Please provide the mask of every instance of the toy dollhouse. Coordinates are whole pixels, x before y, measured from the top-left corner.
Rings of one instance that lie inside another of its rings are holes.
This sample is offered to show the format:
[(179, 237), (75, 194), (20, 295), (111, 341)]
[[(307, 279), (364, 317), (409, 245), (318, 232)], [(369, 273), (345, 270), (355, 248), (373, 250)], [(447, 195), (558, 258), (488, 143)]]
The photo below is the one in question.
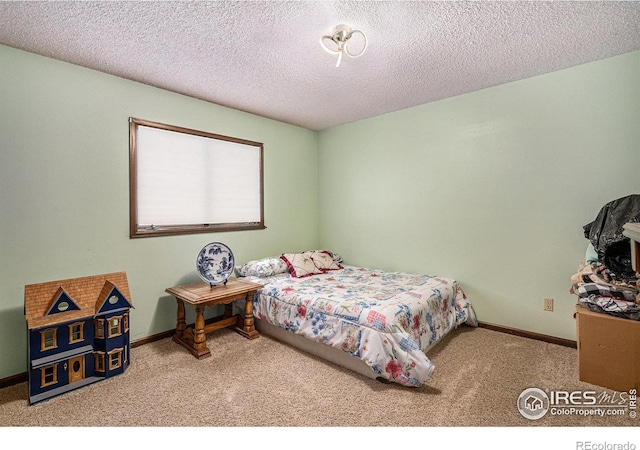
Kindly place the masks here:
[(130, 364), (130, 346), (129, 313), (132, 306), (126, 272), (100, 275), (35, 284), (25, 286), (24, 310), (28, 329), (28, 347), (29, 403), (33, 404), (108, 378), (123, 373)]

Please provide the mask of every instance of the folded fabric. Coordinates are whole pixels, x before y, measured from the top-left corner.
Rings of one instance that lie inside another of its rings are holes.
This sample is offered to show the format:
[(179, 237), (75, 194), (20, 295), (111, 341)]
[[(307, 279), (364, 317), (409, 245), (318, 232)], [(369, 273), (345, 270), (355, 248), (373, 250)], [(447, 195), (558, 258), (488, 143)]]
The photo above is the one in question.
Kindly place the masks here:
[(586, 263), (592, 265), (596, 266), (601, 265), (601, 263), (598, 258), (598, 255), (592, 243), (589, 242), (585, 255)]
[(578, 285), (577, 290), (577, 295), (580, 297), (588, 297), (592, 295), (600, 297), (619, 299), (635, 303), (637, 298), (638, 293), (637, 290), (625, 289), (620, 289), (612, 285), (597, 283), (583, 283)]
[(640, 321), (640, 307), (636, 303), (613, 298), (611, 297), (603, 297), (595, 295), (590, 295), (590, 296), (579, 299), (580, 303), (592, 311), (612, 315), (617, 317)]

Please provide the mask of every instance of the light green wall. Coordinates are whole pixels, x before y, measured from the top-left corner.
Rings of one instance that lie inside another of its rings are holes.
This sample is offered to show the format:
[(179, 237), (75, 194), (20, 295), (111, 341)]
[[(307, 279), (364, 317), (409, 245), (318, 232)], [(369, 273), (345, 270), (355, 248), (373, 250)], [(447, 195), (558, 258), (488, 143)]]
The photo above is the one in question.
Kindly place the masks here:
[[(593, 220), (605, 202), (640, 191), (640, 51), (520, 81), (321, 131), (318, 142), (320, 245), (341, 253), (347, 263), (397, 270), (427, 272), (459, 280), (483, 321), (575, 340), (575, 324), (572, 315), (577, 298), (569, 293), (570, 279), (584, 258), (587, 243), (581, 227)], [(555, 312), (543, 312), (543, 297), (555, 298)]]
[[(222, 241), (231, 246), (238, 262), (288, 251), (300, 251), (317, 245), (317, 133), (39, 56), (0, 45), (0, 379), (25, 372), (27, 367), (26, 326), (23, 310), (24, 285), (29, 284), (120, 271), (127, 271), (134, 308), (131, 317), (132, 340), (140, 339), (175, 327), (175, 300), (163, 292), (167, 287), (199, 280), (195, 268), (195, 258), (200, 248), (209, 242)], [(265, 230), (129, 240), (129, 215), (128, 120), (130, 116), (247, 139), (264, 143), (265, 191)]]

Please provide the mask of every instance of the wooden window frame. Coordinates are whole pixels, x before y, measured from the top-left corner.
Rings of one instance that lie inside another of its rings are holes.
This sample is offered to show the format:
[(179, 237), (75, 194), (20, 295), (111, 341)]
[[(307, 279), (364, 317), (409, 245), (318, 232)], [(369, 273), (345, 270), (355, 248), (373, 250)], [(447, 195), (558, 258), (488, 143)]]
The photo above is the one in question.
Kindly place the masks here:
[(102, 352), (95, 352), (94, 355), (95, 371), (100, 372), (105, 372), (105, 354)]
[[(41, 368), (41, 387), (45, 387), (57, 384), (58, 383), (57, 374), (57, 369), (58, 363), (54, 363), (54, 364), (46, 366)], [(47, 376), (51, 376), (52, 380), (47, 382)]]
[[(79, 322), (71, 324), (68, 325), (69, 329), (69, 343), (72, 344), (85, 341), (84, 340), (84, 322)], [(73, 336), (74, 331), (74, 327), (79, 327), (79, 332), (80, 336), (78, 339), (74, 339)]]
[[(57, 329), (55, 328), (50, 328), (40, 331), (41, 335), (41, 351), (46, 351), (54, 349), (58, 347), (57, 344)], [(47, 338), (46, 337), (48, 332), (52, 333), (52, 340), (53, 342), (51, 346), (46, 345)]]
[[(201, 131), (130, 117), (129, 121), (130, 149), (129, 161), (130, 173), (130, 238), (180, 235), (202, 233), (265, 229), (264, 218), (264, 147), (262, 143)], [(260, 217), (258, 221), (254, 222), (187, 224), (189, 225), (169, 225), (165, 224), (140, 226), (138, 219), (138, 174), (139, 166), (137, 162), (137, 131), (139, 126), (143, 126), (210, 139), (257, 147), (259, 148), (259, 205)]]
[[(108, 326), (107, 327), (108, 333), (108, 337), (110, 338), (122, 335), (123, 334), (122, 329), (122, 316), (114, 316), (107, 319)], [(113, 325), (110, 323), (114, 320), (117, 321), (117, 325)], [(115, 333), (114, 331), (117, 327), (117, 331)]]
[(109, 369), (110, 370), (116, 369), (121, 367), (122, 365), (122, 355), (123, 351), (120, 347), (120, 349), (116, 349), (108, 353)]
[(104, 339), (105, 337), (105, 323), (104, 319), (100, 318), (99, 318), (95, 320), (95, 337), (99, 339)]

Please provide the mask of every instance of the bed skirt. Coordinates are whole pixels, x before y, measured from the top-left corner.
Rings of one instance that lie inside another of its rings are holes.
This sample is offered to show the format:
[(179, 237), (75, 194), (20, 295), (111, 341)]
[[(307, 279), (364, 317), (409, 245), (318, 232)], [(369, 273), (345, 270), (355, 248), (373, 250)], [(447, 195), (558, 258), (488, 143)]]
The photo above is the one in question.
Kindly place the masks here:
[(362, 360), (347, 353), (340, 349), (324, 345), (310, 340), (301, 335), (297, 335), (280, 327), (254, 317), (255, 328), (262, 334), (272, 337), (277, 340), (293, 347), (342, 367), (346, 368), (369, 378), (375, 379), (379, 376)]

